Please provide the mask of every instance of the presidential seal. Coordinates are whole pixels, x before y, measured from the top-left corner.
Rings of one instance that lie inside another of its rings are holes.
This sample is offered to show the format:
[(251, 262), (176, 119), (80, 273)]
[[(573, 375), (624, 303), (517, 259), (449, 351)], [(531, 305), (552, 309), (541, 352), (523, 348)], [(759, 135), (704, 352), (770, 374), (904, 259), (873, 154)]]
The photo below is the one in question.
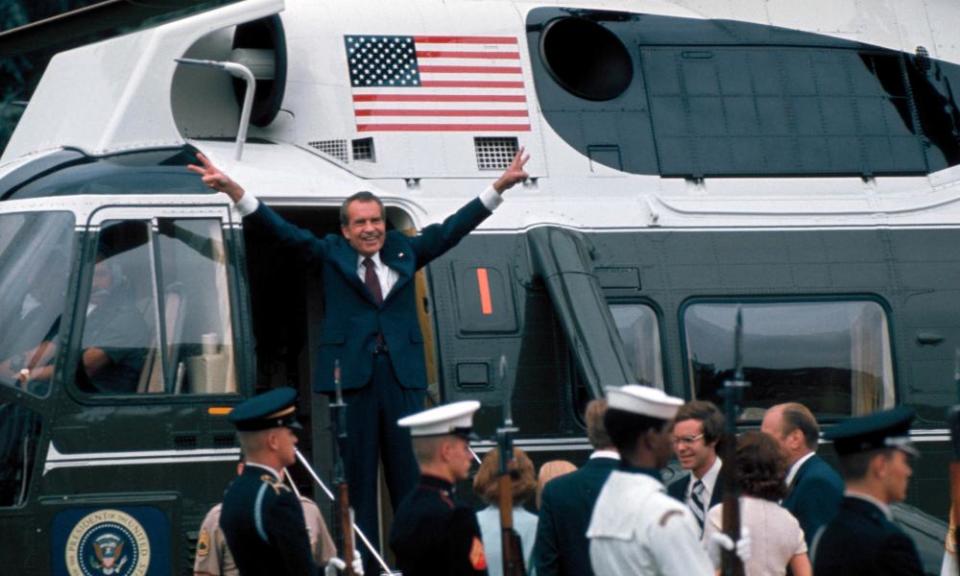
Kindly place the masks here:
[(132, 516), (119, 510), (105, 509), (86, 514), (72, 529), (67, 540), (65, 555), (67, 570), (70, 576), (145, 576), (150, 562), (150, 543), (146, 532), (140, 523)]

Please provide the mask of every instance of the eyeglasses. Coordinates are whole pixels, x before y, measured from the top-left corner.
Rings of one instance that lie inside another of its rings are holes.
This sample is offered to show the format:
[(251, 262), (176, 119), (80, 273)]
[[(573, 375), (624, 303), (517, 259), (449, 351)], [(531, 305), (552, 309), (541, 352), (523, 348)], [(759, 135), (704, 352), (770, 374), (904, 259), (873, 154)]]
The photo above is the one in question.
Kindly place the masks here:
[(680, 444), (688, 446), (695, 444), (699, 440), (705, 435), (701, 432), (700, 434), (689, 436), (675, 436), (671, 438), (673, 444)]

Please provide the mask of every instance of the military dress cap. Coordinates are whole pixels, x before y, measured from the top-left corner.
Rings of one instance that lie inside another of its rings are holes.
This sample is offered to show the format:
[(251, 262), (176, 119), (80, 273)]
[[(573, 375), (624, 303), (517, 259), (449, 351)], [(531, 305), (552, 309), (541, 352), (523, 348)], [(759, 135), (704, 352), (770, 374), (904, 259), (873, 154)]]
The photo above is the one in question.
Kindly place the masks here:
[(830, 430), (825, 432), (824, 437), (832, 441), (839, 456), (886, 448), (896, 448), (915, 455), (918, 453), (910, 441), (909, 431), (915, 412), (912, 408), (901, 406), (896, 408), (858, 417), (849, 418)]
[(296, 407), (297, 391), (292, 387), (281, 387), (250, 398), (240, 404), (230, 412), (228, 420), (234, 424), (238, 431), (256, 431), (279, 427), (285, 427), (293, 429), (303, 429), (297, 420)]
[(470, 400), (443, 405), (402, 418), (396, 423), (401, 427), (409, 428), (412, 437), (420, 437), (446, 435), (457, 435), (469, 438), (472, 430), (472, 416), (480, 407), (480, 401)]
[(675, 417), (677, 411), (683, 403), (681, 399), (670, 396), (658, 389), (634, 384), (630, 384), (622, 386), (610, 386), (606, 387), (608, 407), (612, 409), (617, 409), (636, 414), (664, 420), (669, 420)]

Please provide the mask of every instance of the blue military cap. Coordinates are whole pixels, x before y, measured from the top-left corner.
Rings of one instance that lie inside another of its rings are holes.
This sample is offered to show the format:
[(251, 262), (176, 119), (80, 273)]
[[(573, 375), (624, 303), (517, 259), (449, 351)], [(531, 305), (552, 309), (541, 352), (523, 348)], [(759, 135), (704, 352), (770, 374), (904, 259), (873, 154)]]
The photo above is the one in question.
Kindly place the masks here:
[(910, 441), (909, 431), (916, 412), (912, 408), (901, 406), (896, 408), (845, 420), (824, 434), (825, 438), (833, 441), (837, 453), (841, 456), (885, 448), (896, 448), (917, 456), (917, 452)]
[(279, 427), (285, 427), (293, 429), (303, 429), (297, 420), (296, 407), (297, 391), (292, 387), (282, 387), (250, 398), (240, 404), (230, 412), (228, 420), (234, 424), (238, 431), (256, 431)]

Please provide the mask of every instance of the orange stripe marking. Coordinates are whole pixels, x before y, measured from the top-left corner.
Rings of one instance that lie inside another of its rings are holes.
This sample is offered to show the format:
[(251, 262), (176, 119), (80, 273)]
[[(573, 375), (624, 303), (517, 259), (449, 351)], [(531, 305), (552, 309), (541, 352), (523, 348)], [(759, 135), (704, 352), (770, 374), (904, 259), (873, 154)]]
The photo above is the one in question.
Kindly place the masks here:
[(488, 273), (486, 268), (477, 268), (477, 278), (481, 304), (481, 311), (483, 315), (492, 315), (493, 311), (489, 282)]

